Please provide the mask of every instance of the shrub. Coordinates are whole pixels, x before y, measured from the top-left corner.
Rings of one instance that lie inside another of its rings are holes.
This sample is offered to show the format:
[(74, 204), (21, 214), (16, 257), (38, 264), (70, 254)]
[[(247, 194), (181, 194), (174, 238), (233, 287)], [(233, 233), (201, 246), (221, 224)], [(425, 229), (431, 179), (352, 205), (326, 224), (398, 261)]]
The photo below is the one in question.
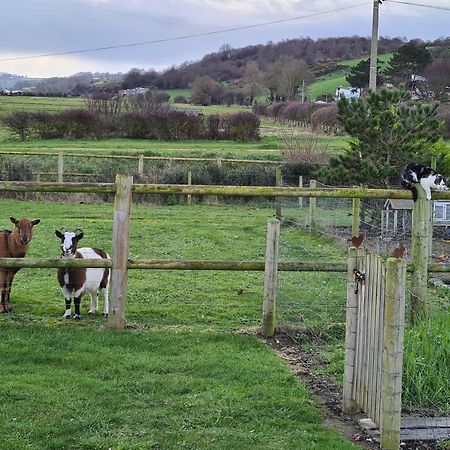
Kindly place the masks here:
[(259, 134), (260, 120), (256, 115), (250, 112), (240, 112), (238, 113), (225, 115), (223, 118), (224, 138), (227, 139), (239, 141), (250, 141), (259, 139)]
[(133, 139), (143, 139), (147, 137), (149, 132), (149, 128), (146, 117), (142, 114), (133, 112), (129, 112), (121, 114), (121, 115), (118, 121), (118, 125), (119, 133), (122, 137)]
[(55, 125), (57, 130), (58, 136), (70, 139), (97, 138), (101, 136), (103, 132), (103, 127), (99, 116), (91, 111), (81, 110), (68, 110), (60, 112), (55, 115)]
[(59, 137), (57, 130), (55, 126), (55, 117), (56, 116), (44, 111), (40, 111), (32, 114), (32, 125), (33, 133), (37, 138), (42, 139), (50, 139)]
[(11, 158), (4, 158), (0, 167), (0, 176), (2, 180), (9, 181), (34, 181), (33, 166), (32, 162), (25, 159)]
[(279, 117), (289, 120), (296, 121), (302, 121), (309, 122), (310, 116), (316, 108), (315, 104), (310, 103), (300, 102), (288, 102), (284, 108), (279, 112)]
[(310, 120), (313, 130), (316, 130), (321, 127), (325, 126), (329, 126), (333, 127), (337, 126), (337, 107), (334, 103), (333, 105), (325, 106), (316, 109), (311, 115)]
[(287, 102), (276, 102), (274, 103), (273, 103), (267, 107), (267, 112), (268, 116), (274, 118), (278, 118), (280, 110), (284, 108), (286, 106)]
[(23, 140), (30, 134), (31, 130), (32, 123), (31, 118), (31, 113), (22, 111), (16, 111), (2, 118), (2, 122), (11, 129), (10, 130), (19, 135), (20, 139)]
[(167, 127), (168, 140), (175, 140), (198, 139), (201, 134), (203, 126), (203, 116), (188, 113), (188, 112), (169, 110), (165, 115)]
[(220, 138), (220, 116), (216, 114), (213, 114), (207, 117), (207, 138), (213, 140), (219, 140)]
[(252, 110), (255, 114), (263, 116), (267, 116), (268, 114), (268, 104), (258, 103), (253, 106)]

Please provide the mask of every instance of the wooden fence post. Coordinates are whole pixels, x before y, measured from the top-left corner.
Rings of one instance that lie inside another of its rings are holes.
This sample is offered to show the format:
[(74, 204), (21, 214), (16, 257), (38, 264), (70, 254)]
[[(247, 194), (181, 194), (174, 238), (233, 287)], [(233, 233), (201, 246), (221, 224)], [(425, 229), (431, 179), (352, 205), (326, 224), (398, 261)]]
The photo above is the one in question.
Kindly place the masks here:
[(277, 285), (278, 260), (279, 248), (280, 226), (280, 221), (276, 219), (273, 219), (268, 222), (267, 231), (267, 241), (265, 263), (265, 274), (264, 297), (263, 308), (262, 331), (262, 335), (266, 337), (273, 337), (275, 330), (275, 317), (276, 307)]
[[(309, 222), (310, 230), (314, 232), (315, 232), (317, 228), (316, 217), (316, 207), (317, 201), (316, 197), (310, 197), (310, 207)], [(317, 185), (317, 184), (316, 180), (310, 180), (310, 188), (312, 189), (316, 189)]]
[(403, 351), (403, 343), (405, 319), (406, 264), (403, 259), (389, 258), (386, 264), (386, 280), (384, 324), (382, 367), (381, 408), (381, 421), (380, 425), (381, 439), (381, 448), (385, 450), (398, 450), (400, 443), (401, 399), (402, 383)]
[[(429, 227), (428, 248), (428, 259), (430, 263), (432, 262), (433, 242), (433, 234), (434, 228), (433, 230), (434, 218), (434, 201), (430, 201), (431, 204), (430, 207), (431, 210), (429, 220)], [(436, 170), (437, 164), (437, 159), (435, 156), (431, 156), (431, 163), (430, 165), (432, 169)]]
[[(299, 188), (303, 188), (303, 176), (299, 176), (299, 182), (298, 184)], [(298, 200), (298, 205), (299, 207), (303, 207), (303, 197), (299, 197)]]
[(132, 190), (133, 176), (116, 175), (116, 191), (114, 207), (114, 216), (112, 246), (111, 291), (107, 327), (114, 329), (123, 329), (125, 326), (125, 311), (128, 274), (127, 266), (129, 253), (129, 244), (131, 216)]
[(430, 242), (429, 238), (430, 230), (431, 201), (427, 200), (425, 192), (420, 184), (416, 183), (418, 194), (418, 199), (414, 202), (413, 213), (412, 236), (412, 246), (411, 253), (413, 266), (414, 268), (411, 280), (411, 290), (410, 317), (412, 324), (424, 317), (426, 312), (427, 292), (428, 265), (429, 251), (428, 247)]
[[(192, 170), (190, 169), (188, 169), (187, 180), (187, 185), (190, 186), (192, 185)], [(192, 205), (192, 196), (193, 195), (189, 194), (187, 196), (187, 205), (190, 206)]]
[(63, 156), (63, 152), (60, 151), (58, 154), (58, 183), (63, 183), (64, 162)]
[[(276, 204), (276, 213), (275, 215), (276, 219), (281, 220), (282, 213), (281, 210), (281, 198), (277, 196), (275, 200)], [(282, 186), (282, 181), (281, 168), (277, 167), (275, 172), (276, 178), (276, 185), (277, 187)]]
[(353, 198), (352, 207), (352, 236), (358, 237), (360, 233), (360, 217), (361, 203), (361, 199), (359, 198)]
[(139, 154), (138, 165), (138, 174), (140, 178), (143, 178), (144, 174), (144, 159), (142, 153), (140, 156)]
[(346, 322), (345, 352), (344, 363), (343, 398), (343, 408), (346, 413), (351, 415), (356, 413), (359, 408), (355, 400), (354, 391), (354, 376), (356, 352), (356, 347), (358, 323), (358, 302), (357, 285), (355, 281), (354, 270), (358, 268), (358, 261), (366, 256), (366, 249), (362, 248), (350, 247), (348, 251), (347, 289)]

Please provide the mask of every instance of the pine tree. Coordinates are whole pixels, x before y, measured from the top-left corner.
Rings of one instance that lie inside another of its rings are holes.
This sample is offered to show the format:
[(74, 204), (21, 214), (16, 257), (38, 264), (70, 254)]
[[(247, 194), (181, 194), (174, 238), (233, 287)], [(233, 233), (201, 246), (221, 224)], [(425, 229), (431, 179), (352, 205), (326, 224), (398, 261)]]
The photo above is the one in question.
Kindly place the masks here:
[(419, 45), (412, 41), (401, 47), (394, 54), (385, 73), (389, 80), (395, 83), (406, 83), (411, 81), (411, 75), (422, 75), (425, 69), (432, 61), (432, 57), (430, 53), (426, 48), (425, 45)]
[(341, 155), (331, 158), (329, 166), (318, 170), (316, 176), (321, 180), (329, 184), (341, 185), (358, 184), (371, 187), (380, 186), (387, 187), (394, 181), (397, 185), (398, 176), (402, 169), (407, 163), (412, 161), (417, 154), (426, 154), (426, 149), (440, 138), (440, 123), (436, 118), (437, 106), (425, 106), (421, 104), (416, 104), (412, 107), (406, 104), (410, 97), (408, 92), (397, 90), (383, 90), (379, 93), (370, 92), (366, 98), (349, 100), (345, 98), (338, 100), (338, 120), (342, 127), (352, 138), (349, 148)]
[[(369, 85), (370, 59), (365, 59), (367, 60), (362, 60), (355, 66), (350, 69), (349, 73), (346, 77), (346, 81), (353, 87), (363, 88), (367, 88)], [(377, 61), (378, 69), (377, 82), (377, 86), (381, 86), (384, 81), (382, 73), (380, 69), (379, 61)]]

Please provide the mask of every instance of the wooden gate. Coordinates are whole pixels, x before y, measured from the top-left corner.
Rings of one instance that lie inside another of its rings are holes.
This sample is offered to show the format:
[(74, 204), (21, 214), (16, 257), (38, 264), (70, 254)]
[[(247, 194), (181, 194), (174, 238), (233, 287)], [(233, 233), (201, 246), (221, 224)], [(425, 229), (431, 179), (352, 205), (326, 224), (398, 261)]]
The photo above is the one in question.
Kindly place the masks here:
[(400, 442), (400, 429), (403, 347), (405, 312), (406, 263), (403, 259), (389, 258), (385, 263), (379, 255), (368, 254), (364, 248), (353, 248), (349, 249), (348, 269), (347, 316), (343, 403), (344, 410), (351, 415), (361, 409), (380, 427), (382, 449), (398, 449)]

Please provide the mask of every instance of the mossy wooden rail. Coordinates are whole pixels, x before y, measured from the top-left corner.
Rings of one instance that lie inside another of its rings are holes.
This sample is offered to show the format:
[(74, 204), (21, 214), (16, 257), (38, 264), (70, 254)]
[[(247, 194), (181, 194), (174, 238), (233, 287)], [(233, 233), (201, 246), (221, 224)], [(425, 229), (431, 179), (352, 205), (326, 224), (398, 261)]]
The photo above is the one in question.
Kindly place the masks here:
[[(7, 267), (112, 267), (112, 278), (125, 278), (128, 269), (181, 270), (264, 270), (264, 261), (193, 261), (129, 260), (127, 247), (123, 250), (120, 259), (120, 271), (114, 259), (114, 252), (123, 246), (124, 241), (128, 242), (128, 233), (130, 222), (130, 210), (133, 194), (188, 195), (206, 196), (211, 195), (221, 196), (266, 197), (272, 198), (283, 197), (300, 197), (357, 198), (380, 198), (411, 199), (411, 192), (406, 190), (390, 189), (343, 188), (312, 189), (295, 187), (239, 186), (132, 184), (132, 177), (118, 175), (115, 183), (84, 183), (20, 182), (4, 181), (0, 182), (0, 192), (69, 193), (106, 193), (115, 194), (116, 198), (114, 213), (114, 227), (120, 215), (124, 232), (117, 233), (112, 242), (113, 254), (112, 261), (74, 261), (46, 258), (33, 260), (27, 259), (16, 259), (0, 260), (0, 266)], [(414, 260), (408, 269), (416, 275), (420, 270), (420, 276), (412, 277), (422, 284), (411, 289), (422, 297), (426, 292), (426, 272), (450, 272), (449, 265), (430, 264), (422, 259), (429, 257), (427, 252), (419, 252), (420, 261)], [(288, 262), (278, 261), (277, 270), (284, 271), (331, 271), (346, 272), (346, 265), (342, 262)], [(121, 317), (111, 327), (118, 328), (124, 327), (124, 307), (119, 307)], [(433, 194), (434, 198), (450, 199), (450, 191)], [(120, 305), (126, 301), (125, 288), (120, 290)], [(122, 186), (125, 181), (130, 184), (125, 195)], [(117, 293), (117, 289), (112, 292), (111, 304), (115, 304), (114, 297)], [(421, 241), (429, 238), (421, 233), (417, 239)], [(119, 283), (116, 279), (118, 287), (127, 285), (122, 279)], [(120, 208), (118, 204), (118, 197), (120, 197)]]
[[(132, 193), (141, 194), (184, 195), (190, 194), (200, 196), (214, 195), (221, 196), (264, 197), (310, 197), (345, 198), (412, 199), (411, 191), (396, 189), (341, 188), (329, 188), (315, 189), (292, 187), (250, 186), (195, 185), (171, 184), (137, 184), (132, 185)], [(25, 182), (3, 181), (0, 184), (0, 192), (45, 192), (52, 193), (56, 192), (71, 193), (116, 193), (116, 183), (66, 183), (44, 182)], [(434, 199), (450, 200), (450, 191), (432, 193)]]

